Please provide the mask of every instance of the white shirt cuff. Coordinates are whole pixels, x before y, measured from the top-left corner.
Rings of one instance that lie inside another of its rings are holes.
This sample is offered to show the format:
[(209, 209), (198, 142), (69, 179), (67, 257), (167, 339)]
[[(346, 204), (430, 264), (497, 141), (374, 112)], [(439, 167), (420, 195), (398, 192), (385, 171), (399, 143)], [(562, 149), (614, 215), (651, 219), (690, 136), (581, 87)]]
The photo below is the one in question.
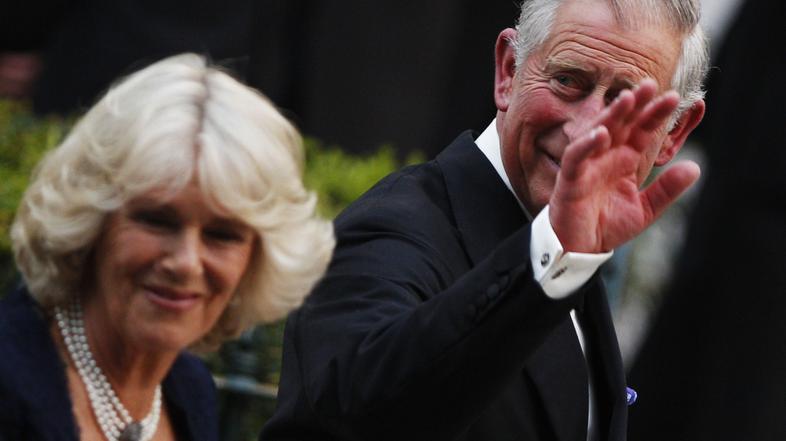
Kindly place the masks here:
[(530, 255), (535, 278), (540, 284), (546, 294), (553, 299), (560, 299), (566, 297), (577, 290), (592, 277), (599, 267), (613, 255), (613, 251), (598, 254), (590, 253), (565, 252), (550, 223), (547, 205), (535, 218), (531, 225)]

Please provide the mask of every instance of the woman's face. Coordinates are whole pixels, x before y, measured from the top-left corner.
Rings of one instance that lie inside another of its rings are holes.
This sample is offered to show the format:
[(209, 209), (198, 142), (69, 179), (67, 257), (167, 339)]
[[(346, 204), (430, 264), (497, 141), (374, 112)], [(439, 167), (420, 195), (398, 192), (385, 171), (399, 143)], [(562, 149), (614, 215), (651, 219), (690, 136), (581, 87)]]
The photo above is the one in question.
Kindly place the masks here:
[(243, 222), (212, 211), (194, 180), (172, 198), (160, 191), (150, 191), (130, 201), (109, 217), (97, 244), (95, 256), (95, 291), (86, 305), (87, 326), (92, 329), (91, 335), (100, 338), (111, 336), (126, 345), (152, 351), (163, 350), (179, 351), (203, 337), (213, 326), (229, 302), (249, 264), (255, 244), (255, 232)]

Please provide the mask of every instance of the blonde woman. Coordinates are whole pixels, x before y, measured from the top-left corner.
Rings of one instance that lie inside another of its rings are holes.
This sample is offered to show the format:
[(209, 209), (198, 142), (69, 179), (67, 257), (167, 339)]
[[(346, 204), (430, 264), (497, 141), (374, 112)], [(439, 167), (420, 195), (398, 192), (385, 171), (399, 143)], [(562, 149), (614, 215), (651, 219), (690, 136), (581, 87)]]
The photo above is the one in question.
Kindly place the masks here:
[(79, 122), (67, 138), (42, 161), (20, 205), (12, 231), (15, 259), (26, 283), (0, 304), (0, 440), (217, 440), (215, 392), (209, 372), (187, 349), (210, 349), (258, 322), (276, 320), (298, 306), (323, 273), (335, 244), (331, 225), (315, 216), (315, 197), (302, 187), (302, 138), (263, 96), (209, 65), (201, 56), (189, 54), (168, 58), (136, 73), (114, 86)]

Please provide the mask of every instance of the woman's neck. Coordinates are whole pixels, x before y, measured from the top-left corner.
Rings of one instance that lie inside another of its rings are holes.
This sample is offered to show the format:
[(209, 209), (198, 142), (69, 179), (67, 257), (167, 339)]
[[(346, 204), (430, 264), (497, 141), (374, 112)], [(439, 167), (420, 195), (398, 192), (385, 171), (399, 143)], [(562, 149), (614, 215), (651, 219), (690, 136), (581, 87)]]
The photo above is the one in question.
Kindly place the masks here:
[[(172, 366), (178, 354), (173, 351), (154, 351), (123, 337), (97, 310), (85, 305), (83, 321), (90, 352), (96, 364), (106, 377), (114, 391), (133, 419), (138, 420), (144, 418), (150, 410), (155, 394), (156, 387), (160, 385)], [(56, 323), (52, 324), (51, 332), (63, 358), (71, 368), (75, 369), (74, 361), (69, 354)]]

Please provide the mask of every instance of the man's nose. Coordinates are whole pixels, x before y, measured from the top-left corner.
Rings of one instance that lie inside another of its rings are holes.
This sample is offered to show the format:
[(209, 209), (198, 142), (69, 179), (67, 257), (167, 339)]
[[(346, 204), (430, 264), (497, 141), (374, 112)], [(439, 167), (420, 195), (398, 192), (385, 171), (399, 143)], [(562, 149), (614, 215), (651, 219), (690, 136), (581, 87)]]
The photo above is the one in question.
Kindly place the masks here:
[(162, 261), (163, 268), (171, 275), (180, 280), (193, 276), (198, 276), (202, 275), (204, 270), (202, 257), (203, 251), (203, 247), (200, 232), (195, 230), (187, 229), (180, 234), (173, 238), (167, 251), (166, 255)]
[(602, 94), (597, 94), (593, 93), (581, 100), (573, 103), (568, 119), (562, 128), (571, 143), (578, 138), (586, 134), (598, 124), (600, 114), (606, 106), (606, 101)]

